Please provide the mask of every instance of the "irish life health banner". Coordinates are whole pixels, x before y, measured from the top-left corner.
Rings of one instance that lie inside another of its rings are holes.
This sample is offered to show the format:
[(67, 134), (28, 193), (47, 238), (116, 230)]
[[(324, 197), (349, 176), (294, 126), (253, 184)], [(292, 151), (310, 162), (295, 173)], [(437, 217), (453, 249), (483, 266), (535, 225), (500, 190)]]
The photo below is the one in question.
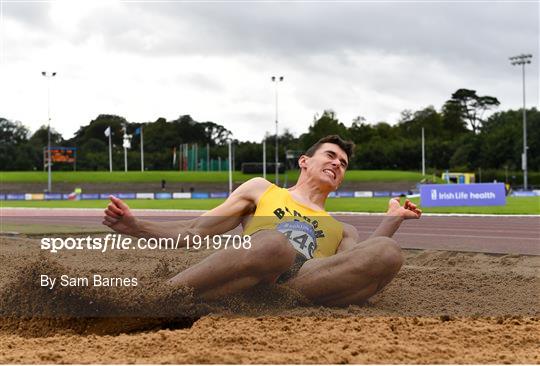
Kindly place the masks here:
[(489, 206), (506, 205), (505, 187), (503, 183), (479, 183), (477, 184), (433, 184), (420, 186), (421, 206), (427, 207), (444, 206)]

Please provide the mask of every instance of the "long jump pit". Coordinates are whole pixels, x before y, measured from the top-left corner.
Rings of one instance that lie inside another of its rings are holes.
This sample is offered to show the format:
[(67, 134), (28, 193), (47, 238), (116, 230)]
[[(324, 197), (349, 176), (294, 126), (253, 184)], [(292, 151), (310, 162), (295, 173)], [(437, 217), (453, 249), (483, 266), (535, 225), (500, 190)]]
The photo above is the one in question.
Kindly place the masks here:
[[(540, 255), (486, 252), (404, 248), (405, 263), (395, 280), (364, 304), (338, 308), (317, 306), (284, 285), (260, 285), (248, 291), (210, 302), (198, 299), (189, 288), (172, 287), (165, 281), (216, 251), (206, 246), (160, 250), (139, 248), (98, 250), (57, 248), (44, 244), (43, 239), (101, 238), (112, 237), (95, 213), (60, 215), (54, 220), (42, 211), (35, 215), (7, 215), (4, 210), (0, 240), (0, 362), (14, 364), (123, 364), (132, 363), (155, 364), (427, 364), (538, 364), (540, 360)], [(377, 222), (376, 218), (358, 217), (359, 222)]]

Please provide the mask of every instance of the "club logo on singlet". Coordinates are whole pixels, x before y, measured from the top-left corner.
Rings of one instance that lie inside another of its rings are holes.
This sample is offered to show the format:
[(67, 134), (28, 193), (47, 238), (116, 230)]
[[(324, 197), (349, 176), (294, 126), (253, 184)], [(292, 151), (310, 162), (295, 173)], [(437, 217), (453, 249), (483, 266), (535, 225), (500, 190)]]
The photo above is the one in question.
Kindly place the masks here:
[(284, 234), (287, 237), (289, 241), (297, 251), (308, 259), (312, 259), (316, 248), (317, 248), (317, 244), (315, 232), (313, 226), (307, 223), (298, 221), (281, 222), (277, 227), (277, 230)]
[(308, 223), (312, 226), (314, 230), (314, 234), (316, 238), (324, 238), (325, 234), (323, 230), (319, 228), (319, 224), (318, 220), (305, 216), (296, 210), (291, 210), (285, 205), (284, 209), (277, 207), (273, 212), (276, 217), (281, 220), (286, 217), (293, 216), (295, 221), (302, 220)]

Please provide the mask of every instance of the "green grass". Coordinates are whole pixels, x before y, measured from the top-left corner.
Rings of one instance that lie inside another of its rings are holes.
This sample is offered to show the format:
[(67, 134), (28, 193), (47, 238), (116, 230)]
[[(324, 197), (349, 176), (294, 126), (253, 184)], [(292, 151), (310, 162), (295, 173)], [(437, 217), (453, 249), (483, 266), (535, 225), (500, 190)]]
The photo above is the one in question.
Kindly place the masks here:
[[(425, 208), (422, 210), (427, 213), (466, 213), (489, 214), (540, 214), (540, 197), (508, 197), (506, 206), (465, 207)], [(186, 200), (179, 199), (175, 200), (126, 200), (127, 204), (132, 208), (141, 209), (185, 209), (208, 210), (215, 207), (225, 200), (221, 199), (214, 199)], [(364, 212), (385, 212), (387, 207), (388, 202), (388, 198), (336, 198), (328, 200), (326, 208), (330, 212), (341, 211)], [(0, 201), (2, 207), (48, 207), (71, 208), (105, 208), (107, 200), (83, 200), (81, 201)], [(414, 198), (412, 202), (419, 203), (419, 198)]]
[[(126, 172), (117, 172), (99, 171), (95, 172), (83, 171), (76, 172), (68, 171), (53, 171), (52, 178), (53, 182), (81, 183), (148, 182), (155, 183), (164, 179), (168, 182), (224, 182), (228, 181), (228, 172), (195, 172), (165, 171), (150, 171), (142, 172), (138, 171)], [(351, 181), (383, 181), (387, 182), (398, 181), (407, 181), (416, 182), (422, 179), (421, 173), (405, 171), (371, 170), (351, 170), (346, 173), (345, 179)], [(47, 183), (47, 172), (0, 172), (0, 182), (11, 183)], [(233, 172), (233, 180), (236, 182), (242, 182), (261, 175), (253, 174), (243, 174), (240, 172)], [(288, 182), (296, 181), (298, 177), (298, 171), (288, 171), (286, 177)], [(268, 174), (267, 179), (274, 182), (274, 174)], [(284, 181), (285, 177), (282, 173), (280, 176), (280, 181)]]

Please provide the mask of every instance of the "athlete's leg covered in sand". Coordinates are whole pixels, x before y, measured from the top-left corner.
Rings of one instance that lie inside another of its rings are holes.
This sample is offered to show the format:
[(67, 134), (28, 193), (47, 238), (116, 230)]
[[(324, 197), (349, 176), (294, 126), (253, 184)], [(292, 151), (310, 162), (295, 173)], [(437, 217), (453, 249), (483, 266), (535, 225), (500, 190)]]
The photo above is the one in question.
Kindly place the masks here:
[(386, 237), (375, 237), (360, 243), (349, 249), (326, 258), (308, 260), (302, 267), (296, 276), (285, 284), (297, 290), (313, 302), (320, 304), (332, 306), (345, 306), (364, 302), (391, 281), (399, 271), (403, 262), (403, 256), (400, 248), (393, 239)]
[(170, 284), (192, 287), (197, 295), (206, 299), (214, 299), (244, 290), (262, 282), (274, 282), (279, 275), (287, 270), (292, 264), (297, 253), (283, 234), (274, 230), (261, 230), (251, 236), (251, 249), (238, 249), (230, 248), (218, 251), (197, 264), (185, 270), (169, 280)]

